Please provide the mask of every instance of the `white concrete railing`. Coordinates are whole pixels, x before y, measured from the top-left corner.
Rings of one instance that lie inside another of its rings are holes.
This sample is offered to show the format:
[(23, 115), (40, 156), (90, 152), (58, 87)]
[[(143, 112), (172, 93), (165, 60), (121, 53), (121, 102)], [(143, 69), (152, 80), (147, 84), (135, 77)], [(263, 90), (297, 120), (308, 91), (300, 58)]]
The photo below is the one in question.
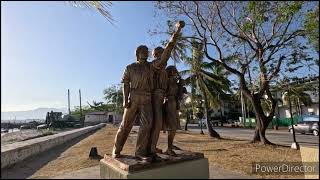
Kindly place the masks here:
[(58, 145), (60, 145), (81, 135), (85, 134), (89, 132), (100, 128), (106, 126), (105, 122), (100, 124), (96, 125), (73, 130), (60, 133), (28, 140), (14, 143), (1, 146), (1, 168), (3, 168), (12, 165), (25, 159), (50, 149)]

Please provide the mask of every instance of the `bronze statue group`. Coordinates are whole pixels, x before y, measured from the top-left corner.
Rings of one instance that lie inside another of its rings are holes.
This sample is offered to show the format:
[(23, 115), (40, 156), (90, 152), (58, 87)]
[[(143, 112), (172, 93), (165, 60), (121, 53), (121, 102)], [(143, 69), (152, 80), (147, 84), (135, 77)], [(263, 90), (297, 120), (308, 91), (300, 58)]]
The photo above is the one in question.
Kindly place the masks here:
[(122, 121), (115, 137), (115, 141), (112, 153), (113, 158), (121, 157), (120, 152), (121, 152), (136, 119), (139, 118), (140, 126), (138, 134), (135, 153), (135, 157), (144, 161), (157, 161), (162, 159), (155, 153), (162, 153), (162, 151), (156, 147), (159, 137), (160, 131), (164, 130), (168, 132), (168, 148), (165, 153), (171, 156), (176, 156), (174, 150), (173, 141), (179, 122), (178, 118), (179, 102), (186, 91), (184, 87), (184, 81), (180, 76), (175, 66), (170, 66), (166, 67), (172, 50), (176, 43), (178, 36), (185, 24), (182, 20), (176, 24), (176, 30), (167, 44), (164, 48), (158, 47), (153, 50), (152, 55), (154, 59), (152, 62), (148, 62), (148, 47), (144, 45), (139, 46), (136, 50), (136, 62), (127, 66), (122, 77), (124, 100), (124, 112)]

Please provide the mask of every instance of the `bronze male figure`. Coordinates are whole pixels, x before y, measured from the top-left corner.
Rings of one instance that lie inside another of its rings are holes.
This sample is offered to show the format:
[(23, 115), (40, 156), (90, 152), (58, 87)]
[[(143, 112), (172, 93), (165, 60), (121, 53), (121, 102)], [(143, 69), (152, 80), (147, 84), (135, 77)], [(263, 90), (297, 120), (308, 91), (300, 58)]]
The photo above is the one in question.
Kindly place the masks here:
[[(112, 157), (116, 158), (119, 157), (125, 143), (132, 128), (134, 122), (139, 112), (140, 118), (140, 127), (137, 139), (136, 147), (135, 156), (140, 159), (145, 160), (149, 159), (148, 156), (150, 152), (150, 136), (152, 127), (153, 113), (152, 106), (151, 95), (154, 89), (154, 81), (153, 77), (156, 70), (162, 68), (167, 63), (168, 59), (164, 58), (157, 59), (151, 62), (147, 62), (148, 56), (148, 49), (146, 46), (142, 45), (137, 48), (136, 53), (137, 62), (131, 64), (126, 67), (122, 80), (123, 85), (124, 102), (123, 104), (125, 108), (123, 118), (115, 138), (115, 142), (112, 153)], [(184, 26), (184, 22), (178, 22), (177, 26), (177, 30), (172, 37), (166, 48), (169, 46), (173, 46), (172, 42), (175, 36), (180, 32), (182, 27)]]

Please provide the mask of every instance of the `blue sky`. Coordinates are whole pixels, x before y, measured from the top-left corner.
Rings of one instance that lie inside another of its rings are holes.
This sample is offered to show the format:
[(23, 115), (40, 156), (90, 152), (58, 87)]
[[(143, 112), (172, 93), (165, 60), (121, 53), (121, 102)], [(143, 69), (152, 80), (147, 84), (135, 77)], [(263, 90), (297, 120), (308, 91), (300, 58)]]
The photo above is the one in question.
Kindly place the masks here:
[[(67, 107), (67, 88), (71, 90), (71, 107), (79, 105), (78, 89), (81, 88), (83, 103), (95, 101), (103, 101), (103, 89), (119, 82), (126, 65), (135, 61), (134, 51), (138, 45), (145, 44), (152, 48), (159, 44), (161, 37), (151, 36), (146, 32), (155, 26), (154, 9), (152, 2), (114, 2), (110, 10), (115, 20), (116, 27), (112, 26), (103, 16), (93, 10), (82, 8), (76, 8), (65, 2), (1, 2), (1, 66), (1, 111), (29, 110), (41, 107)], [(173, 64), (171, 59), (169, 64)]]
[[(71, 90), (71, 107), (79, 106), (78, 91), (80, 87), (82, 94), (82, 104), (86, 105), (86, 102), (103, 101), (103, 90), (112, 85), (119, 83), (125, 66), (135, 61), (135, 48), (144, 43), (151, 49), (159, 45), (161, 40), (168, 39), (168, 36), (149, 36), (148, 31), (154, 29), (158, 24), (165, 25), (167, 19), (159, 14), (154, 18), (155, 9), (152, 2), (114, 2), (110, 11), (115, 20), (116, 27), (112, 26), (104, 17), (94, 10), (74, 7), (63, 1), (61, 2), (1, 2), (1, 111), (8, 111), (29, 110), (41, 107), (56, 108), (67, 108), (67, 89)], [(296, 74), (303, 77), (309, 71), (306, 67)], [(178, 70), (185, 69), (183, 64), (177, 64)], [(169, 60), (169, 65), (173, 64), (173, 60)]]

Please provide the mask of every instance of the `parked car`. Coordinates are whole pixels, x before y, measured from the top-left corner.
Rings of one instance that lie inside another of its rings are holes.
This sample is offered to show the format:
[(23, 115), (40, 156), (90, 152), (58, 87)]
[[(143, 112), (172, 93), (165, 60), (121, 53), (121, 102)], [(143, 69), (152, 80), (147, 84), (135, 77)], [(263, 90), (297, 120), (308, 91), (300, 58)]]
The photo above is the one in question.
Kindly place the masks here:
[(240, 125), (240, 120), (234, 120), (230, 119), (227, 121), (229, 125), (230, 123), (231, 125), (231, 127), (239, 127)]
[(220, 123), (220, 126), (223, 126), (224, 123), (227, 123), (227, 121), (219, 119), (213, 119), (209, 121), (214, 125), (212, 126), (219, 126)]
[(202, 122), (202, 127), (206, 127), (207, 124), (206, 123), (207, 120), (204, 118), (198, 121), (198, 125), (200, 128), (201, 124)]
[[(295, 132), (303, 134), (310, 133), (311, 133), (315, 136), (318, 136), (319, 134), (319, 121), (301, 121), (299, 122), (293, 126), (295, 131)], [(289, 132), (293, 133), (293, 130), (291, 124), (288, 128)]]

